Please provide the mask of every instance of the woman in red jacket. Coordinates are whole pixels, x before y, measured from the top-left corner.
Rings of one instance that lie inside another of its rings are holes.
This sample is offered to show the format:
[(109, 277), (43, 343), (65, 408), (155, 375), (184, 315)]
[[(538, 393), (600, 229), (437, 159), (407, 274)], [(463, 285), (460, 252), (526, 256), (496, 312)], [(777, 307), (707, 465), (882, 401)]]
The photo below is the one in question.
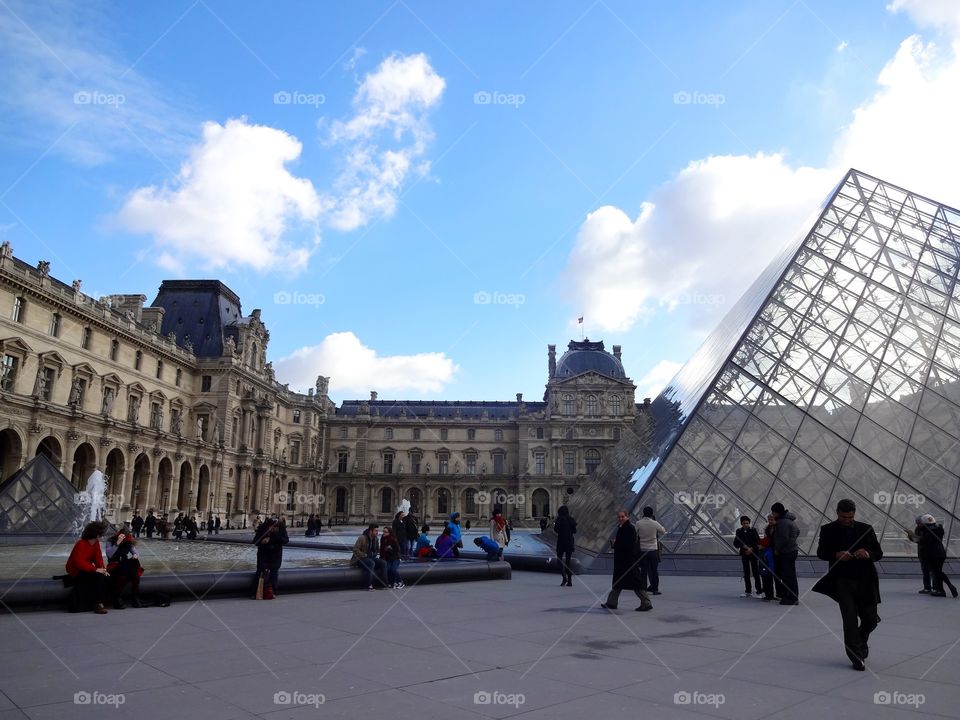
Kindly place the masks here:
[(66, 564), (66, 571), (74, 580), (74, 588), (69, 601), (70, 609), (75, 612), (93, 609), (96, 614), (106, 614), (105, 601), (109, 575), (105, 568), (99, 540), (105, 531), (104, 523), (91, 522), (84, 529), (79, 540), (75, 544)]

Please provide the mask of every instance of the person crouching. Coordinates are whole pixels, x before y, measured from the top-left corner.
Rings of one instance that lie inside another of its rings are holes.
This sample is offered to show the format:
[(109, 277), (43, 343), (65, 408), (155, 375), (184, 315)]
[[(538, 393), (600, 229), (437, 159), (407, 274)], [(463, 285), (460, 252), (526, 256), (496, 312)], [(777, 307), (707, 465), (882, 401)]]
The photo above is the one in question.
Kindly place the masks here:
[(486, 552), (486, 560), (489, 562), (500, 560), (502, 557), (503, 550), (497, 542), (488, 536), (482, 536), (474, 539), (474, 544), (482, 550)]

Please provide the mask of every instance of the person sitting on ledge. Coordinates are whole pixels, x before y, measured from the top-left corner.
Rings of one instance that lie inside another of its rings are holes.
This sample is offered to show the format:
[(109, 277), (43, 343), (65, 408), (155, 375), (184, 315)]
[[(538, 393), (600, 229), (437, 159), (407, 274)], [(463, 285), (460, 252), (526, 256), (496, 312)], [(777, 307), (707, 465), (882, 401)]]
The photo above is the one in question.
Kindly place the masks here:
[(379, 547), (379, 542), (377, 537), (379, 533), (379, 524), (371, 523), (368, 527), (358, 538), (353, 547), (353, 554), (349, 564), (354, 567), (362, 567), (366, 572), (368, 591), (374, 591), (374, 579), (375, 577), (380, 588), (386, 587), (386, 571), (387, 567), (385, 561), (378, 557)]
[(119, 531), (108, 540), (106, 548), (107, 567), (112, 583), (113, 604), (115, 609), (125, 609), (125, 604), (122, 597), (124, 585), (129, 581), (131, 588), (131, 603), (134, 608), (144, 608), (139, 596), (140, 577), (143, 573), (143, 569), (139, 561), (139, 555), (135, 547), (137, 541), (134, 537)]
[(485, 535), (474, 539), (473, 543), (487, 553), (486, 560), (489, 562), (500, 560), (502, 557), (503, 550), (498, 543), (488, 536)]
[(455, 543), (449, 526), (446, 526), (436, 542), (436, 558), (442, 560), (454, 558)]
[(67, 573), (73, 580), (74, 586), (68, 601), (68, 606), (71, 612), (79, 612), (92, 610), (97, 614), (106, 614), (105, 601), (109, 576), (105, 567), (99, 541), (106, 528), (102, 522), (92, 522), (87, 524), (72, 550), (65, 567)]
[(430, 526), (425, 524), (421, 528), (416, 541), (416, 554), (418, 559), (422, 561), (426, 561), (430, 559), (436, 558), (437, 554), (430, 541), (428, 535), (430, 531)]

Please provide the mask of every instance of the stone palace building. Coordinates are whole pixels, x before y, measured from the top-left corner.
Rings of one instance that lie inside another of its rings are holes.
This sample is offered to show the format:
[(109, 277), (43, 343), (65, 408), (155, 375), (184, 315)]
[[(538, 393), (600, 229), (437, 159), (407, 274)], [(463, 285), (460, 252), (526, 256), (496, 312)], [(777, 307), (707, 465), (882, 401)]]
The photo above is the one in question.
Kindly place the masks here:
[(401, 499), (409, 499), (417, 517), (436, 522), (456, 510), (475, 522), (487, 519), (495, 506), (521, 524), (549, 516), (594, 472), (608, 450), (644, 418), (650, 400), (635, 405), (635, 386), (624, 373), (619, 345), (606, 352), (602, 342), (573, 341), (558, 360), (554, 345), (548, 346), (548, 376), (543, 401), (528, 402), (518, 393), (515, 401), (415, 401), (370, 399), (345, 401), (338, 407), (328, 397), (329, 378), (321, 376), (305, 395), (277, 381), (267, 354), (270, 335), (258, 309), (244, 316), (238, 296), (217, 280), (167, 280), (149, 307), (144, 295), (114, 295), (96, 299), (83, 294), (79, 279), (67, 284), (51, 276), (49, 261), (33, 266), (15, 257), (8, 242), (0, 248), (0, 480), (6, 479), (36, 454), (45, 454), (79, 489), (95, 468), (106, 475), (112, 519), (126, 519), (134, 511), (214, 513), (240, 527), (258, 513), (282, 513), (292, 524), (315, 512), (337, 524), (389, 520)]

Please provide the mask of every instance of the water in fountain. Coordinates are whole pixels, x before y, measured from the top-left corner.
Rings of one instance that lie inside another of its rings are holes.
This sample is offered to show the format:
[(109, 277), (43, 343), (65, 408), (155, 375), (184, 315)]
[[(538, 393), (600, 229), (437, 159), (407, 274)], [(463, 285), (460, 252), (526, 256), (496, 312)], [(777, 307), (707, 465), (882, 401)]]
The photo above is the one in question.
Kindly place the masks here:
[(80, 534), (87, 523), (103, 519), (106, 511), (106, 483), (103, 473), (95, 469), (88, 478), (85, 491), (76, 494), (76, 503), (78, 508), (77, 521), (77, 533)]

